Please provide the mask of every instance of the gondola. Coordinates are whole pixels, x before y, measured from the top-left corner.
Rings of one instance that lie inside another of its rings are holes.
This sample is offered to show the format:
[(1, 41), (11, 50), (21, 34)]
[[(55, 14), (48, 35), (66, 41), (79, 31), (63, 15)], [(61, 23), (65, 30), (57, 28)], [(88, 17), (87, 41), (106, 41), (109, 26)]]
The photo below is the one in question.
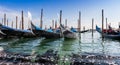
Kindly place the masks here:
[(75, 29), (71, 28), (72, 29), (66, 28), (61, 24), (60, 23), (60, 27), (62, 32), (65, 39), (76, 39), (77, 37), (76, 33), (77, 31)]
[(82, 30), (84, 31), (80, 31), (80, 33), (84, 33), (90, 31), (88, 30)]
[(43, 29), (36, 26), (31, 22), (31, 28), (33, 32), (34, 32), (36, 36), (41, 37), (42, 37), (44, 32), (45, 32)]
[(0, 24), (0, 29), (2, 33), (3, 33), (5, 38), (8, 37), (8, 38), (11, 37), (33, 37), (34, 35), (30, 30), (26, 30), (16, 29), (10, 27)]
[(61, 34), (54, 31), (52, 29), (44, 30), (36, 26), (31, 22), (31, 27), (33, 31), (34, 34), (35, 32), (35, 35), (41, 37), (45, 37), (47, 39), (53, 39), (54, 37), (54, 39), (63, 37), (61, 35)]
[[(107, 32), (104, 31), (109, 31), (104, 29), (103, 34), (104, 39), (105, 38), (116, 39), (120, 40), (120, 32), (115, 32), (115, 31), (111, 33)], [(96, 27), (96, 31), (100, 33), (102, 36), (102, 32), (101, 27), (100, 29), (97, 25)]]
[(76, 35), (76, 33), (69, 30), (66, 30), (63, 32), (64, 38), (73, 39), (77, 38)]

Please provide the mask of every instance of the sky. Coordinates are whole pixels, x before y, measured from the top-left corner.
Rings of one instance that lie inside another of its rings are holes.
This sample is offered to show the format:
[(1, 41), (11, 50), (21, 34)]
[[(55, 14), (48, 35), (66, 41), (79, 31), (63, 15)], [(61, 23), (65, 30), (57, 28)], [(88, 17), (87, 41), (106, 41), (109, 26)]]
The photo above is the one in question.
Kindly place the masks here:
[[(43, 10), (43, 29), (46, 25), (48, 27), (52, 26), (52, 20), (54, 20), (58, 22), (59, 25), (59, 13), (61, 9), (62, 11), (62, 21), (63, 25), (65, 23), (65, 19), (67, 19), (68, 23), (68, 26), (71, 27), (71, 26), (76, 27), (78, 26), (77, 21), (78, 21), (79, 11), (81, 11), (81, 21), (82, 29), (84, 25), (85, 26), (87, 30), (88, 29), (92, 28), (92, 18), (94, 18), (94, 25), (98, 25), (101, 26), (102, 18), (102, 14), (101, 12), (103, 8), (104, 10), (104, 18), (109, 18), (108, 19), (108, 23), (109, 23), (113, 24), (110, 26), (117, 28), (118, 26), (118, 22), (120, 22), (120, 0), (0, 0), (0, 21), (1, 23), (4, 13), (8, 14), (7, 15), (7, 19), (9, 20), (9, 26), (11, 26), (11, 23), (12, 21), (15, 22), (15, 17), (18, 16), (18, 20), (20, 21), (21, 19), (21, 13), (22, 9), (24, 12), (24, 16), (25, 26), (27, 29), (28, 25), (28, 14), (27, 16), (28, 11), (31, 12), (32, 16), (32, 22), (37, 26), (39, 26), (40, 22), (40, 12), (42, 8)], [(15, 23), (14, 26), (15, 28)], [(105, 23), (105, 19), (104, 20)], [(95, 26), (94, 27), (95, 29)]]

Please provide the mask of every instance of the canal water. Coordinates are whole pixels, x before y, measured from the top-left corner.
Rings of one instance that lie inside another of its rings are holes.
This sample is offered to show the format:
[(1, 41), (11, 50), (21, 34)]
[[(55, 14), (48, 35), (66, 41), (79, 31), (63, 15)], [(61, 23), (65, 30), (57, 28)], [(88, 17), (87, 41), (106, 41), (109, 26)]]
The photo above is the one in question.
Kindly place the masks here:
[(93, 37), (91, 32), (87, 32), (85, 33), (81, 33), (81, 38), (79, 38), (79, 35), (77, 39), (66, 39), (62, 38), (58, 39), (52, 39), (36, 38), (26, 38), (14, 39), (16, 38), (12, 39), (0, 39), (0, 46), (7, 50), (11, 52), (19, 53), (23, 53), (32, 54), (30, 53), (42, 54), (44, 53), (49, 49), (57, 50), (61, 56), (68, 55), (72, 53), (82, 53), (86, 52), (91, 53), (96, 53), (105, 54), (119, 56), (120, 54), (120, 41), (118, 40), (106, 39), (102, 40), (101, 37), (101, 36), (98, 32), (94, 32), (94, 33)]

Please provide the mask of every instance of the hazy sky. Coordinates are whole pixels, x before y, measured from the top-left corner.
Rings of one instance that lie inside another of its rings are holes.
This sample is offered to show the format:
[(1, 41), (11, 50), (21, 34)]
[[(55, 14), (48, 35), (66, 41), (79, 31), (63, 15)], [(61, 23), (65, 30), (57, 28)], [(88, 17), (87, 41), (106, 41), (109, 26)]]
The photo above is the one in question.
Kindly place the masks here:
[(40, 16), (40, 12), (43, 7), (44, 12), (43, 21), (44, 23), (42, 24), (47, 25), (47, 27), (51, 26), (52, 19), (53, 20), (57, 20), (59, 23), (59, 11), (62, 10), (63, 12), (62, 23), (64, 23), (66, 18), (68, 21), (68, 25), (71, 26), (77, 27), (78, 14), (80, 10), (81, 11), (82, 17), (82, 26), (86, 26), (86, 28), (91, 28), (91, 22), (93, 17), (94, 19), (95, 25), (98, 24), (96, 25), (101, 25), (101, 10), (104, 9), (105, 17), (105, 18), (107, 17), (108, 18), (108, 22), (110, 22), (111, 23), (113, 27), (117, 27), (118, 26), (118, 22), (120, 22), (120, 0), (0, 0), (0, 19), (3, 18), (3, 14), (6, 13), (10, 23), (12, 22), (10, 21), (14, 21), (15, 23), (15, 16), (19, 16), (19, 21), (21, 18), (20, 19), (21, 13), (22, 9), (23, 10), (25, 15), (24, 14), (25, 18), (25, 22), (26, 24), (25, 26), (27, 27), (28, 20), (27, 16), (27, 12), (30, 11), (32, 15), (32, 17), (33, 23), (37, 25), (38, 26), (39, 26)]

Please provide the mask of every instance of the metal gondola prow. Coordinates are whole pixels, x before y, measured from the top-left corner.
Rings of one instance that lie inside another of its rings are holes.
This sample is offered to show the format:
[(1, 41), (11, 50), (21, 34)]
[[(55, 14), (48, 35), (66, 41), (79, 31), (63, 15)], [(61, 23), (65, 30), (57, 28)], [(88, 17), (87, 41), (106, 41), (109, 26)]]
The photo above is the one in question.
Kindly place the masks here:
[(0, 29), (0, 34), (5, 35), (7, 34), (3, 33)]
[(0, 34), (5, 35), (7, 35), (1, 31), (2, 24), (0, 22)]
[(36, 34), (33, 32), (32, 25), (32, 16), (30, 12), (28, 10), (28, 28), (34, 36)]

